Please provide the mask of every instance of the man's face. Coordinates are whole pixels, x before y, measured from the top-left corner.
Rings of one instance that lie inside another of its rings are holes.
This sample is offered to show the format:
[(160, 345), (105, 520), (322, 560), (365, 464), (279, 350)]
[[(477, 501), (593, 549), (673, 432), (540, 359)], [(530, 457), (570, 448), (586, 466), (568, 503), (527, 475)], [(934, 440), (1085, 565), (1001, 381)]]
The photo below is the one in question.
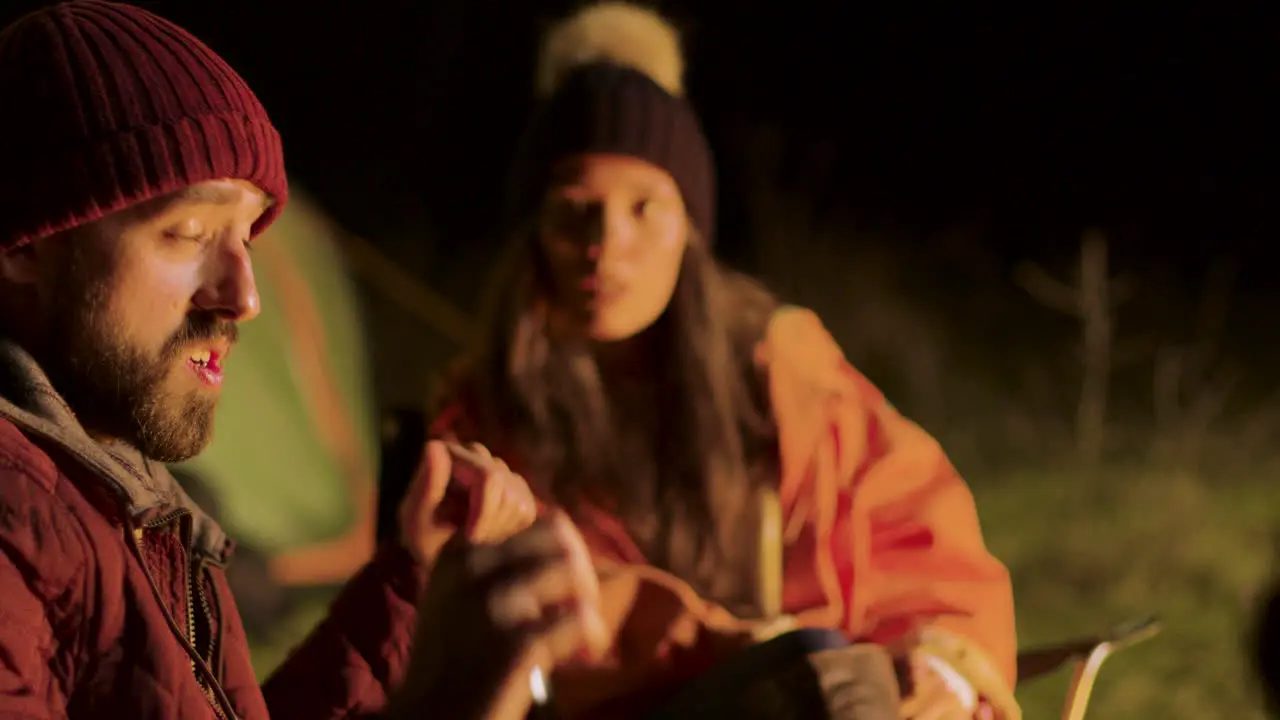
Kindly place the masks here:
[(220, 394), (224, 366), (236, 338), (237, 324), (258, 315), (259, 301), (249, 256), (251, 227), (269, 205), (268, 196), (244, 181), (219, 180), (202, 183), (166, 197), (143, 203), (67, 234), (30, 245), (43, 327), (40, 363), (91, 434), (132, 443), (147, 457), (164, 462), (179, 462), (198, 454), (211, 439), (213, 412)]

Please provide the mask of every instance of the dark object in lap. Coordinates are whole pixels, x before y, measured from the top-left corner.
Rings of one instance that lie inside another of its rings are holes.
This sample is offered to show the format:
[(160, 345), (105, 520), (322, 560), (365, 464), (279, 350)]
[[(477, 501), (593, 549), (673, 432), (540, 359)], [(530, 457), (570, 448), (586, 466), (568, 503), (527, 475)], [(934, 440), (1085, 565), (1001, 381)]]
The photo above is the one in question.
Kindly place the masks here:
[(382, 421), (376, 533), (379, 542), (395, 541), (398, 534), (398, 508), (411, 483), (414, 473), (421, 458), (426, 437), (427, 418), (423, 409), (402, 407), (384, 413)]
[(1280, 717), (1280, 581), (1270, 587), (1264, 601), (1260, 606), (1253, 639), (1254, 664), (1260, 679), (1268, 711), (1272, 717)]
[(897, 720), (899, 703), (897, 681), (892, 661), (881, 646), (848, 643), (841, 634), (831, 631), (807, 629), (787, 633), (741, 652), (690, 683), (649, 718), (734, 718), (768, 720), (830, 719), (835, 720)]

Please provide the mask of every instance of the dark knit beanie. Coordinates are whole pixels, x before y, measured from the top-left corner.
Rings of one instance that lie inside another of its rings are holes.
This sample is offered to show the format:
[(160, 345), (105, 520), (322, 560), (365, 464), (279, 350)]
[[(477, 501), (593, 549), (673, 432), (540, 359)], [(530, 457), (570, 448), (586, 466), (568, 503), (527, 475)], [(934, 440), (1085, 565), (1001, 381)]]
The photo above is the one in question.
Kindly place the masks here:
[(76, 0), (31, 13), (0, 32), (0, 174), (6, 191), (0, 210), (0, 252), (106, 216), (131, 205), (205, 181), (226, 178), (248, 180), (276, 199), (276, 204), (253, 226), (255, 235), (265, 229), (281, 211), (288, 193), (280, 138), (263, 108), (244, 80), (207, 46), (178, 26), (136, 6), (93, 0)]
[(545, 39), (539, 65), (540, 106), (524, 136), (515, 170), (516, 213), (523, 217), (535, 212), (548, 187), (552, 170), (558, 162), (577, 155), (592, 153), (624, 155), (644, 160), (669, 172), (680, 189), (693, 225), (708, 243), (712, 241), (715, 228), (715, 177), (713, 160), (696, 113), (684, 96), (683, 79), (684, 64), (677, 32), (655, 12), (622, 2), (605, 2), (589, 6), (551, 29)]

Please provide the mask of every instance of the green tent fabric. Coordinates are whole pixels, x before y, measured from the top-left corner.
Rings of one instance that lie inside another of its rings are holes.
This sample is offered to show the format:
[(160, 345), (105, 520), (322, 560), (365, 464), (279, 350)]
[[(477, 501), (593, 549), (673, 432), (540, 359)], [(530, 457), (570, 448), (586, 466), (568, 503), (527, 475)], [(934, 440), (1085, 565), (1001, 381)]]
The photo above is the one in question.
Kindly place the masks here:
[[(255, 273), (263, 306), (259, 318), (242, 325), (240, 339), (230, 359), (212, 443), (201, 455), (180, 467), (200, 476), (216, 498), (222, 523), (235, 539), (270, 554), (339, 536), (353, 521), (351, 482), (373, 483), (377, 441), (375, 406), (366, 339), (363, 335), (355, 285), (343, 262), (339, 231), (303, 193), (292, 189), (288, 208), (255, 247)], [(300, 370), (297, 334), (285, 309), (286, 293), (299, 291), (279, 281), (281, 264), (302, 280), (307, 304), (314, 308), (324, 338), (320, 350), (360, 450), (354, 468), (326, 441), (314, 415), (314, 389)]]

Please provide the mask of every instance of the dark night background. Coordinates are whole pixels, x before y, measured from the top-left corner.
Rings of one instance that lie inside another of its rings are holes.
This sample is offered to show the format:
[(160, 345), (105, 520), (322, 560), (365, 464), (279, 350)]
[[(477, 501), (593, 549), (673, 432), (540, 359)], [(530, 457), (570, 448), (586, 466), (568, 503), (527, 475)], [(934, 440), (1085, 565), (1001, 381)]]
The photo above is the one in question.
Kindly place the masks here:
[[(1004, 261), (1069, 253), (1086, 222), (1124, 228), (1116, 249), (1125, 264), (1196, 263), (1211, 252), (1258, 260), (1276, 226), (1263, 208), (1277, 186), (1269, 143), (1275, 91), (1272, 23), (1240, 10), (1089, 11), (1048, 6), (899, 12), (794, 1), (752, 11), (731, 3), (667, 3), (663, 7), (687, 30), (691, 91), (719, 155), (726, 229), (719, 243), (726, 258), (746, 263), (749, 232), (733, 221), (745, 199), (738, 179), (752, 152), (736, 138), (744, 127), (776, 126), (797, 162), (792, 180), (864, 216), (919, 228), (982, 218), (984, 246), (997, 250)], [(443, 277), (467, 255), (487, 253), (504, 169), (530, 103), (531, 68), (538, 28), (573, 4), (566, 2), (384, 2), (353, 4), (143, 2), (206, 39), (252, 83), (286, 138), (292, 172), (348, 229), (382, 243), (416, 244), (434, 260), (425, 272)], [(5, 2), (5, 21), (40, 3)], [(1263, 285), (1268, 273), (1251, 261), (1250, 279)]]
[[(762, 271), (762, 248), (790, 244), (803, 253), (804, 238), (765, 238), (747, 210), (759, 204), (747, 178), (766, 174), (781, 188), (858, 227), (841, 237), (847, 245), (887, 245), (900, 255), (944, 252), (970, 261), (980, 255), (989, 277), (955, 263), (945, 283), (949, 288), (1009, 281), (1015, 262), (1034, 259), (1059, 275), (1067, 271), (1083, 228), (1100, 224), (1113, 238), (1113, 262), (1123, 271), (1158, 276), (1174, 287), (1198, 285), (1206, 262), (1217, 257), (1239, 265), (1235, 294), (1269, 294), (1272, 267), (1264, 260), (1277, 226), (1267, 204), (1278, 188), (1270, 132), (1275, 123), (1274, 34), (1260, 12), (1201, 7), (1153, 12), (1021, 6), (915, 11), (791, 2), (750, 11), (734, 3), (660, 3), (687, 33), (690, 90), (716, 151), (721, 181), (720, 255), (747, 271)], [(565, 1), (464, 3), (392, 2), (304, 5), (274, 1), (249, 3), (143, 2), (192, 30), (227, 58), (255, 87), (285, 138), (291, 173), (346, 229), (370, 240), (466, 310), (473, 309), (499, 241), (494, 232), (507, 163), (531, 103), (532, 66), (538, 30), (574, 4)], [(782, 161), (764, 168), (759, 133), (774, 135)], [(4, 21), (39, 3), (9, 0)], [(1250, 328), (1240, 336), (1263, 342), (1265, 328)], [(1235, 322), (1268, 317), (1268, 312), (1248, 312)]]
[[(690, 90), (717, 156), (721, 187), (720, 253), (729, 263), (766, 277), (783, 296), (816, 307), (859, 366), (950, 447), (962, 468), (995, 466), (1012, 455), (1039, 462), (1002, 473), (1019, 482), (973, 481), (993, 544), (1015, 574), (1024, 638), (1042, 642), (1159, 607), (1170, 618), (1196, 619), (1104, 672), (1095, 717), (1259, 717), (1238, 647), (1245, 616), (1269, 568), (1268, 534), (1280, 519), (1267, 511), (1276, 423), (1271, 418), (1278, 362), (1274, 199), (1277, 193), (1275, 24), (1258, 12), (1206, 4), (1144, 11), (1033, 4), (951, 10), (791, 1), (748, 8), (746, 3), (670, 2), (660, 5), (686, 30)], [(256, 89), (285, 139), (291, 174), (345, 229), (369, 241), (466, 312), (474, 311), (500, 240), (496, 234), (506, 167), (529, 109), (537, 33), (569, 2), (383, 2), (357, 3), (139, 2), (185, 26), (221, 53)], [(1060, 470), (1050, 430), (1071, 429), (1077, 325), (1028, 298), (1014, 281), (1016, 267), (1028, 260), (1067, 280), (1083, 233), (1091, 225), (1107, 231), (1114, 271), (1134, 280), (1134, 296), (1117, 317), (1113, 466), (1085, 475)], [(1151, 359), (1164, 348), (1211, 343), (1215, 361), (1236, 379), (1224, 449), (1183, 467), (1136, 462), (1136, 436), (1150, 432)], [(410, 318), (371, 317), (383, 404), (422, 397), (428, 372), (458, 349), (445, 341), (422, 349), (423, 362), (390, 356), (385, 338), (423, 334)], [(1234, 278), (1220, 329), (1202, 339), (1193, 321), (1212, 267)], [(1028, 718), (1050, 716), (1062, 687), (1029, 698)], [(1081, 529), (1050, 536), (1036, 506)], [(37, 4), (6, 1), (1, 22)], [(1036, 527), (1008, 527), (1030, 513)]]
[[(913, 280), (937, 300), (978, 285), (1008, 284), (1015, 262), (1032, 259), (1060, 276), (1068, 271), (1083, 227), (1100, 224), (1112, 235), (1117, 268), (1176, 289), (1197, 287), (1207, 261), (1220, 258), (1238, 264), (1235, 292), (1269, 293), (1271, 267), (1264, 259), (1277, 225), (1266, 208), (1277, 187), (1270, 133), (1275, 80), (1266, 21), (1241, 11), (1196, 9), (1153, 13), (1046, 8), (902, 11), (793, 2), (750, 11), (734, 3), (665, 3), (687, 34), (690, 90), (717, 154), (721, 181), (721, 256), (754, 273), (773, 266), (766, 249), (806, 253), (806, 239), (785, 229), (766, 236), (748, 211), (761, 204), (749, 180), (761, 175), (856, 229), (834, 243), (892, 247), (901, 266), (912, 253), (931, 254), (942, 277), (925, 281), (926, 267)], [(531, 103), (532, 62), (539, 28), (573, 5), (567, 2), (426, 3), (386, 2), (303, 7), (283, 2), (213, 4), (150, 3), (206, 39), (246, 76), (271, 111), (285, 139), (293, 174), (346, 229), (367, 238), (467, 311), (474, 308), (499, 241), (495, 232), (506, 166)], [(1271, 346), (1269, 328), (1242, 325), (1271, 315), (1260, 310), (1238, 313), (1236, 336)], [(774, 136), (781, 160), (766, 166), (759, 145), (761, 132)], [(792, 287), (798, 281), (774, 283), (783, 296), (808, 299)]]

